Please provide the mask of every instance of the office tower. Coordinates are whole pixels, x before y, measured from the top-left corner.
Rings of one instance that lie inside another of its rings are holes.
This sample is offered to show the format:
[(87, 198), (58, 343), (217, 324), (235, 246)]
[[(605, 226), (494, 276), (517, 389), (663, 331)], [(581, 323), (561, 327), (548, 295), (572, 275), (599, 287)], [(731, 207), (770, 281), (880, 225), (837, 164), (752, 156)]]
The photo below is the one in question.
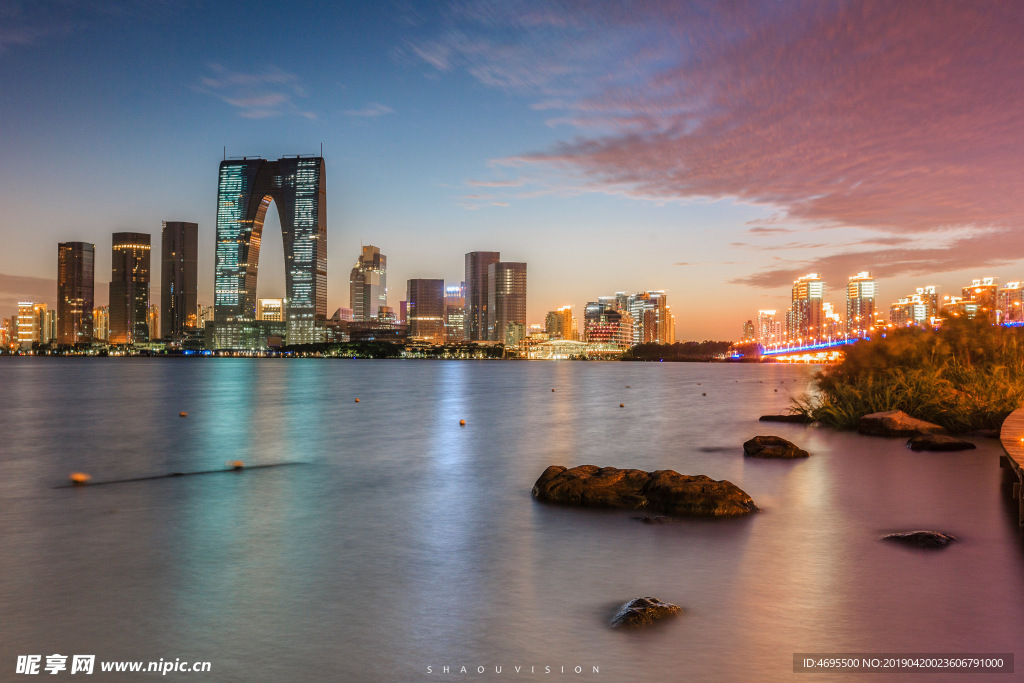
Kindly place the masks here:
[(406, 324), (408, 319), (408, 300), (403, 300), (399, 302), (399, 307), (398, 316), (397, 320), (398, 324)]
[(368, 245), (362, 247), (361, 253), (350, 273), (350, 303), (353, 313), (353, 319), (358, 322), (363, 322), (377, 320), (380, 306), (387, 306), (386, 258), (376, 246)]
[(160, 337), (181, 339), (189, 331), (198, 329), (197, 297), (198, 293), (198, 227), (196, 223), (164, 221), (162, 226), (161, 277), (161, 318)]
[(287, 311), (286, 344), (315, 343), (327, 314), (327, 242), (325, 162), (323, 158), (295, 156), (270, 161), (255, 157), (224, 161), (220, 164), (216, 237), (217, 243), (215, 274), (215, 320), (217, 324), (255, 320), (260, 243), (266, 211), (272, 201), (276, 203), (281, 224), (285, 265)]
[(215, 306), (209, 306), (198, 305), (198, 327), (201, 329), (205, 328), (207, 323), (211, 323), (215, 321)]
[(552, 311), (548, 312), (545, 319), (545, 331), (551, 339), (576, 340), (576, 332), (575, 319), (572, 313), (572, 306), (564, 306)]
[(109, 342), (117, 344), (129, 344), (149, 341), (148, 313), (150, 278), (150, 234), (127, 233), (113, 233), (112, 250), (112, 272), (109, 290)]
[[(616, 309), (629, 312), (634, 322), (633, 333), (633, 344), (648, 343), (670, 344), (675, 342), (675, 321), (667, 301), (667, 294), (661, 290), (652, 290), (630, 295), (616, 293), (615, 304)], [(611, 299), (602, 296), (599, 302)]]
[(445, 340), (444, 318), (445, 312), (444, 280), (440, 279), (409, 279), (407, 286), (407, 323), (409, 327), (409, 336), (415, 340), (436, 344), (443, 344)]
[(57, 340), (57, 318), (56, 311), (52, 309), (43, 310), (40, 337), (40, 341), (44, 343), (51, 343)]
[(742, 324), (742, 341), (752, 341), (756, 340), (756, 329), (753, 320), (748, 320)]
[(1006, 283), (1005, 287), (999, 289), (998, 293), (997, 304), (999, 323), (1019, 323), (1024, 321), (1024, 289), (1021, 282), (1015, 281)]
[(93, 244), (81, 242), (65, 242), (58, 244), (57, 343), (69, 345), (91, 343), (94, 332), (93, 310), (94, 306), (94, 284), (95, 248)]
[[(488, 289), (487, 306), (487, 321), (488, 339), (510, 345), (517, 343), (510, 338), (514, 335), (520, 339), (525, 335), (527, 284), (527, 270), (526, 263), (518, 262), (496, 262), (488, 264), (487, 285)], [(522, 325), (521, 329), (509, 325)]]
[[(915, 294), (899, 298), (897, 302), (890, 305), (889, 318), (892, 324), (901, 327), (912, 325), (921, 325), (930, 324), (931, 320), (939, 316), (942, 312), (936, 286), (931, 286), (916, 288)], [(959, 298), (954, 298), (959, 302)]]
[(618, 309), (613, 302), (587, 302), (584, 313), (584, 341), (589, 344), (601, 345), (621, 349), (627, 349), (633, 345), (633, 318), (627, 311)]
[(971, 285), (962, 288), (963, 299), (971, 302), (977, 306), (974, 315), (985, 318), (992, 323), (996, 323), (998, 279), (989, 277), (981, 279), (974, 279)]
[(488, 274), (489, 266), (500, 261), (500, 252), (470, 252), (465, 255), (465, 338), (472, 341), (488, 340), (488, 295), (489, 291)]
[(93, 309), (93, 324), (94, 328), (93, 335), (94, 340), (106, 342), (109, 340), (109, 306), (101, 306)]
[(16, 325), (17, 329), (17, 343), (24, 349), (32, 348), (32, 344), (40, 342), (40, 313), (45, 310), (45, 304), (36, 304), (32, 302), (19, 302)]
[(805, 342), (819, 338), (822, 332), (823, 318), (823, 309), (824, 283), (816, 272), (796, 279), (793, 285), (791, 309), (787, 317), (787, 334), (790, 340), (801, 340)]
[(284, 300), (280, 298), (261, 298), (257, 300), (256, 320), (281, 322), (285, 321), (284, 304)]
[(456, 285), (445, 285), (445, 327), (447, 343), (458, 343), (466, 340), (465, 329), (466, 316), (465, 309), (465, 302), (466, 286), (464, 281)]
[(875, 315), (875, 304), (876, 284), (874, 279), (869, 272), (865, 271), (850, 277), (848, 281), (846, 321), (846, 331), (848, 335), (860, 337), (870, 336), (870, 331)]

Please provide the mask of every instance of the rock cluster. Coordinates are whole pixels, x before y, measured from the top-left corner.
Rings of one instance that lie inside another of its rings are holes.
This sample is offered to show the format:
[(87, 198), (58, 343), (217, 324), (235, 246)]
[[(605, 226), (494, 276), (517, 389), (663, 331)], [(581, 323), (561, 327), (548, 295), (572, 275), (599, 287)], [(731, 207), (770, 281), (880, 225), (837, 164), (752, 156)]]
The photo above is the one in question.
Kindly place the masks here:
[(975, 449), (976, 445), (972, 442), (941, 434), (929, 434), (911, 437), (907, 443), (907, 447), (915, 451), (957, 451)]
[(863, 434), (883, 436), (910, 436), (939, 433), (945, 431), (941, 426), (914, 418), (899, 410), (893, 410), (866, 415), (860, 418), (857, 428), (859, 432)]
[(610, 624), (614, 628), (635, 628), (647, 626), (667, 617), (675, 616), (682, 611), (679, 606), (661, 601), (652, 597), (637, 597), (624, 604), (612, 619)]
[(957, 540), (955, 536), (941, 532), (924, 530), (892, 533), (883, 537), (883, 540), (895, 542), (914, 547), (928, 549), (937, 549), (946, 547), (951, 543)]
[(809, 424), (813, 422), (811, 418), (802, 414), (774, 414), (772, 415), (763, 415), (759, 417), (759, 421), (770, 422), (796, 423), (799, 424)]
[(766, 458), (800, 458), (809, 457), (808, 451), (799, 448), (791, 442), (778, 436), (756, 436), (743, 444), (744, 454), (749, 457)]
[(729, 516), (746, 514), (759, 510), (750, 496), (729, 481), (716, 481), (704, 475), (686, 476), (671, 470), (647, 471), (585, 465), (570, 469), (554, 465), (547, 468), (534, 485), (532, 493), (538, 500), (576, 506), (639, 509), (674, 515), (709, 516)]

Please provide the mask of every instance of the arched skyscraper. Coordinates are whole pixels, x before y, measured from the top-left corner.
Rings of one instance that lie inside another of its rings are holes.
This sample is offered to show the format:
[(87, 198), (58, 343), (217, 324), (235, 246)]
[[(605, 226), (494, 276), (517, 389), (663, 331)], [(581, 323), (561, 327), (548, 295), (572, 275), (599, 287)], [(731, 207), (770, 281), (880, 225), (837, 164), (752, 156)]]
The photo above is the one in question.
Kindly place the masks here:
[(265, 215), (271, 201), (276, 202), (281, 222), (285, 262), (287, 334), (286, 344), (301, 344), (319, 341), (317, 330), (326, 318), (327, 305), (326, 282), (327, 252), (325, 168), (324, 158), (295, 156), (272, 161), (256, 158), (223, 161), (220, 166), (217, 209), (214, 323), (221, 325), (255, 320), (259, 251)]

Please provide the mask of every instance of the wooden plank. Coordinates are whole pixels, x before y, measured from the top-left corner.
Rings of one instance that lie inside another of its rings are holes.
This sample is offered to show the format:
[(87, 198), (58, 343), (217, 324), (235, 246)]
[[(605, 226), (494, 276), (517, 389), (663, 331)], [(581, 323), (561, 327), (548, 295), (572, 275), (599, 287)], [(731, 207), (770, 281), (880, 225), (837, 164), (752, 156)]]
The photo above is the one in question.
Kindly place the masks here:
[(1018, 409), (1011, 413), (1003, 423), (1000, 433), (1000, 441), (1006, 453), (1006, 459), (1019, 481), (1014, 484), (1013, 495), (1018, 501), (1019, 513), (1019, 525), (1024, 527), (1024, 475), (1020, 466), (1024, 463), (1024, 409)]

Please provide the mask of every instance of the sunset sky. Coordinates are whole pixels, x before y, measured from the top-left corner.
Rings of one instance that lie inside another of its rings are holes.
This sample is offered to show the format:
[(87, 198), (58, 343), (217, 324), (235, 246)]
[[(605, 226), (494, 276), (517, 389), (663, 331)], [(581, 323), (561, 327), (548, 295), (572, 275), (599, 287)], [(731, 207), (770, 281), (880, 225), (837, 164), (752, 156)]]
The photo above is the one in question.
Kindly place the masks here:
[[(158, 245), (161, 220), (195, 221), (200, 225), (200, 303), (212, 303), (217, 168), (223, 154), (276, 157), (323, 151), (327, 166), (329, 311), (348, 304), (348, 275), (362, 243), (378, 245), (388, 258), (389, 299), (396, 308), (409, 277), (463, 278), (463, 254), (473, 250), (500, 251), (505, 260), (528, 262), (529, 322), (542, 322), (545, 312), (621, 291), (667, 289), (681, 339), (735, 339), (758, 308), (787, 308), (791, 281), (814, 270), (827, 278), (826, 298), (845, 311), (845, 278), (868, 269), (879, 279), (879, 308), (927, 283), (953, 294), (975, 277), (1024, 280), (1024, 2), (513, 2), (230, 2), (0, 1), (0, 315), (10, 317), (19, 298), (55, 303), (57, 242), (76, 240), (97, 244), (97, 303), (106, 303), (113, 231), (149, 231)], [(273, 208), (264, 233), (260, 297), (284, 294), (280, 228)]]

